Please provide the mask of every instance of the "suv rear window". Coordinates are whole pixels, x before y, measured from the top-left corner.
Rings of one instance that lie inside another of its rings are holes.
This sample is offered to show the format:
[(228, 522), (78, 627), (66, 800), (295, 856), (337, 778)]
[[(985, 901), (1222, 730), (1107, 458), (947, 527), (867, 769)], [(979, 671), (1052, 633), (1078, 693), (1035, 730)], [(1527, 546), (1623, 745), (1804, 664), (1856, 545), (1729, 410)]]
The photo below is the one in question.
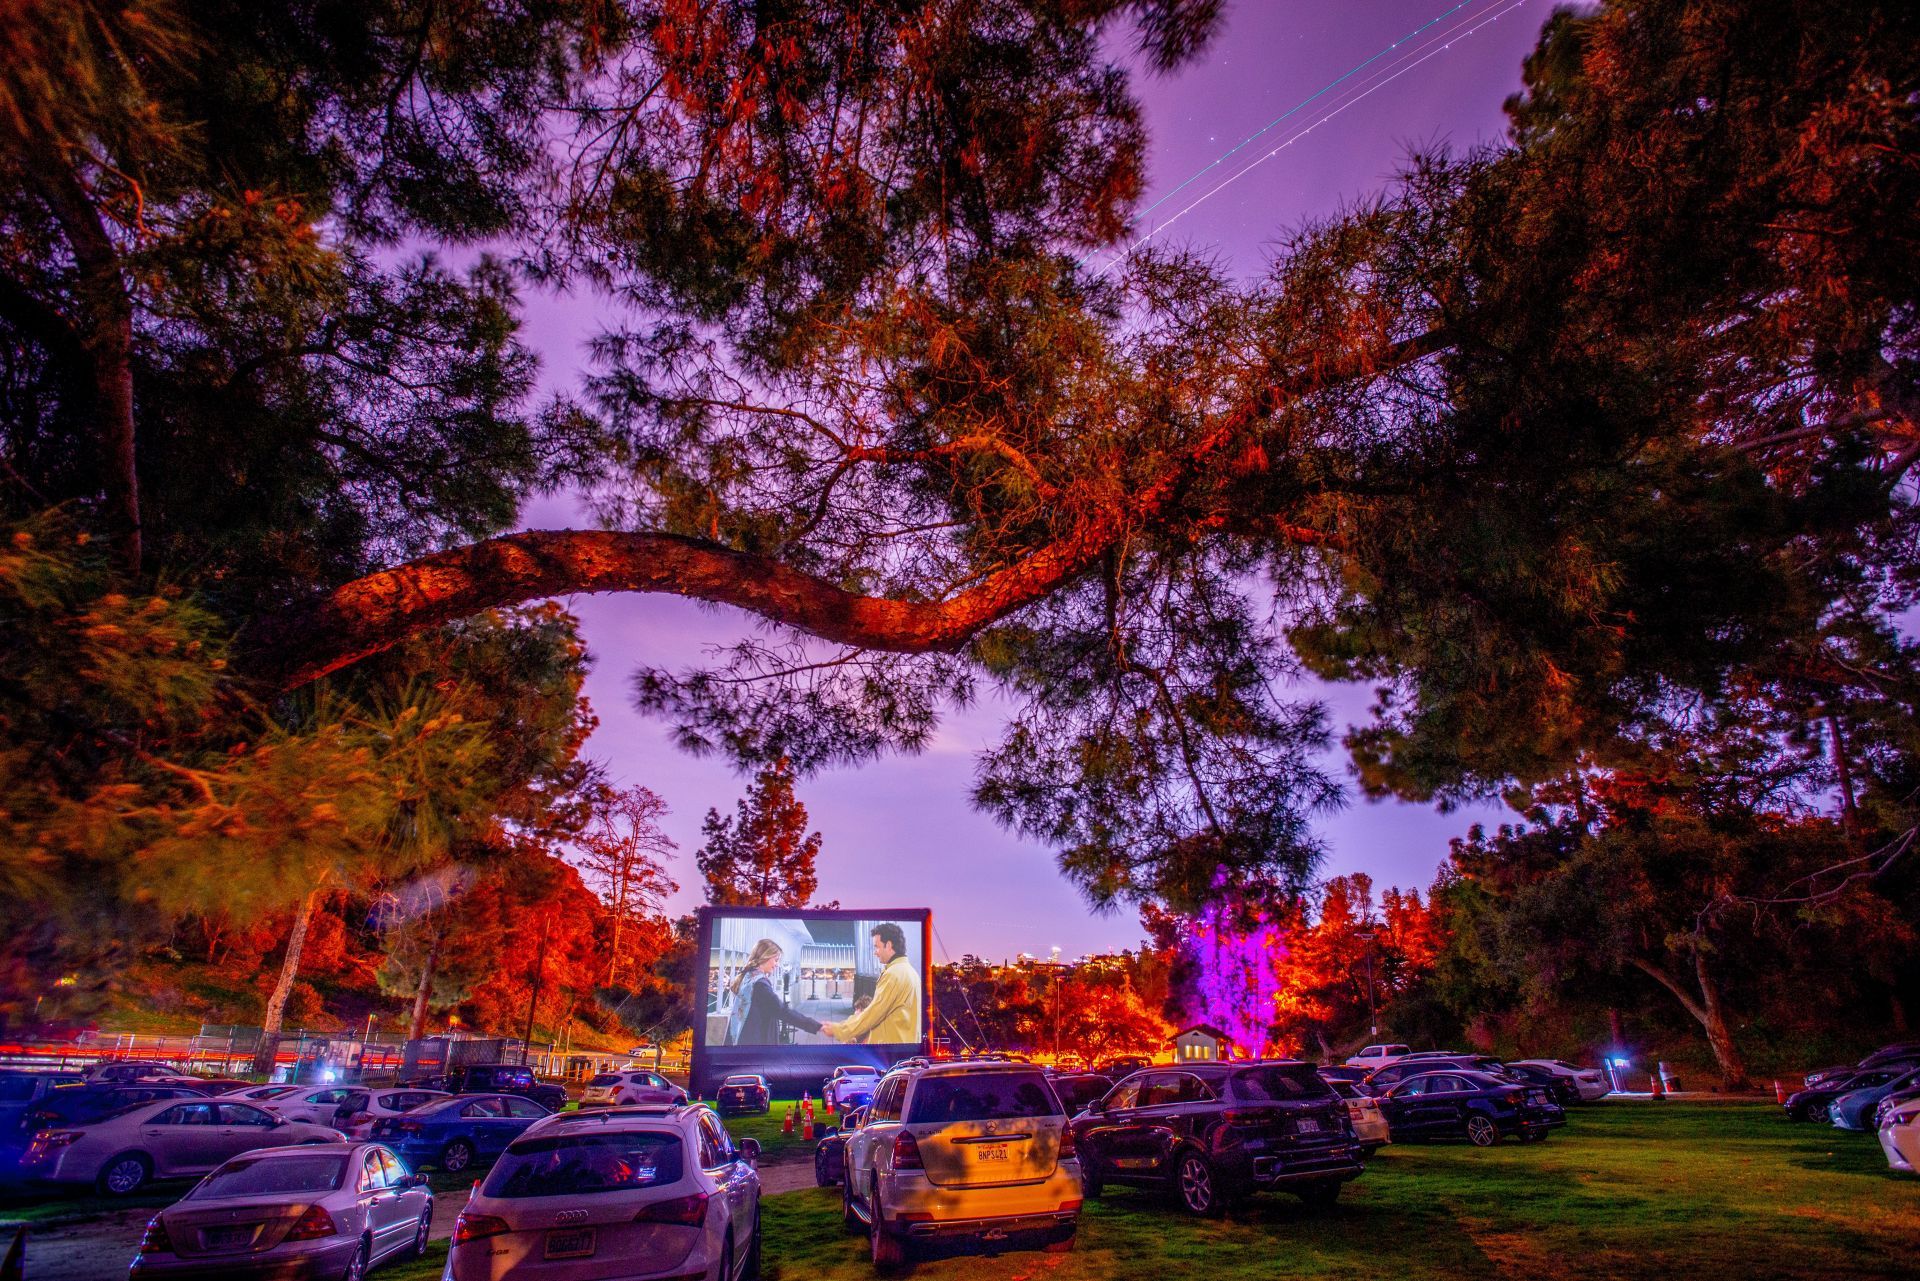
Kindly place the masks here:
[(483, 1195), (504, 1198), (545, 1197), (638, 1189), (675, 1183), (683, 1176), (683, 1144), (677, 1135), (651, 1131), (621, 1134), (566, 1135), (521, 1142), (510, 1147), (486, 1179)]
[(1062, 1108), (1041, 1073), (993, 1072), (963, 1075), (926, 1077), (914, 1085), (908, 1124), (940, 1123), (1062, 1115)]
[(1234, 1095), (1244, 1100), (1275, 1101), (1333, 1097), (1332, 1090), (1312, 1068), (1307, 1066), (1292, 1068), (1267, 1065), (1233, 1072), (1231, 1089)]

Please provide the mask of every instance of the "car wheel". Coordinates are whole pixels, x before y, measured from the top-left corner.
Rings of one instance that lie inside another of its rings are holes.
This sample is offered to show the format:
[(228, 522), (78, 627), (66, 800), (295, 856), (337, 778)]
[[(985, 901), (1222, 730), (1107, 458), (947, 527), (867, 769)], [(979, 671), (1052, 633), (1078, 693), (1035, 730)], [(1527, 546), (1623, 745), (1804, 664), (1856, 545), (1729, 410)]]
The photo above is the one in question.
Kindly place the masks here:
[(442, 1169), (450, 1173), (459, 1173), (472, 1165), (476, 1154), (471, 1144), (464, 1140), (453, 1140), (443, 1149), (439, 1163)]
[(1208, 1160), (1199, 1152), (1190, 1150), (1179, 1156), (1177, 1167), (1177, 1184), (1182, 1203), (1189, 1212), (1202, 1217), (1212, 1217), (1222, 1210), (1222, 1199), (1213, 1168)]
[(829, 1186), (835, 1182), (828, 1174), (824, 1150), (817, 1148), (814, 1154), (814, 1170), (816, 1186), (823, 1187)]
[(341, 1276), (342, 1281), (364, 1281), (367, 1272), (369, 1260), (369, 1244), (363, 1239)]
[(761, 1271), (761, 1246), (762, 1234), (757, 1207), (748, 1245), (746, 1258), (744, 1262), (740, 1281), (758, 1281)]
[(1500, 1136), (1498, 1128), (1490, 1118), (1476, 1114), (1469, 1117), (1466, 1123), (1466, 1135), (1470, 1142), (1479, 1147), (1491, 1147), (1498, 1143)]
[(1805, 1112), (1805, 1116), (1808, 1121), (1817, 1124), (1830, 1123), (1830, 1104), (1823, 1102), (1815, 1102), (1807, 1105)]
[(886, 1227), (881, 1207), (877, 1177), (869, 1201), (870, 1211), (868, 1229), (871, 1263), (876, 1270), (888, 1271), (904, 1267), (907, 1262), (907, 1248), (905, 1240)]
[(96, 1182), (98, 1190), (104, 1195), (121, 1196), (131, 1195), (145, 1186), (152, 1177), (152, 1165), (147, 1157), (139, 1153), (124, 1153), (110, 1159), (102, 1168)]
[(1297, 1194), (1303, 1203), (1310, 1207), (1321, 1209), (1332, 1207), (1338, 1200), (1344, 1185), (1339, 1180), (1306, 1185), (1297, 1190)]
[(1077, 1242), (1077, 1226), (1060, 1231), (1056, 1231), (1055, 1235), (1047, 1241), (1043, 1248), (1045, 1252), (1057, 1254), (1074, 1252)]
[(1096, 1199), (1102, 1196), (1104, 1189), (1104, 1181), (1097, 1163), (1091, 1155), (1081, 1157), (1082, 1184), (1084, 1196), (1090, 1199)]
[(843, 1225), (849, 1235), (864, 1235), (867, 1231), (867, 1226), (854, 1209), (849, 1179), (843, 1179), (841, 1186), (842, 1196)]
[(417, 1224), (413, 1241), (410, 1250), (410, 1257), (417, 1258), (424, 1257), (428, 1248), (432, 1224), (433, 1210), (430, 1202), (428, 1206), (423, 1212)]

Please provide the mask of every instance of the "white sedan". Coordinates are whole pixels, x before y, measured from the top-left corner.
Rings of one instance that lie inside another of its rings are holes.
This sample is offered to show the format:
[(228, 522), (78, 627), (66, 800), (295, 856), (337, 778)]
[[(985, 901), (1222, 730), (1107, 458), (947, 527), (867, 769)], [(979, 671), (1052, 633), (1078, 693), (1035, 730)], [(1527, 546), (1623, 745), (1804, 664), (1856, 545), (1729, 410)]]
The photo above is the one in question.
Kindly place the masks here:
[(451, 1096), (441, 1091), (412, 1088), (399, 1088), (384, 1090), (358, 1089), (351, 1091), (336, 1110), (334, 1124), (351, 1138), (364, 1139), (370, 1137), (375, 1123), (381, 1119), (400, 1115), (422, 1105)]
[(332, 1126), (338, 1107), (354, 1092), (351, 1087), (339, 1086), (301, 1087), (291, 1092), (262, 1101), (259, 1106), (288, 1120)]
[(1560, 1060), (1512, 1060), (1513, 1065), (1535, 1067), (1568, 1079), (1575, 1086), (1581, 1102), (1591, 1102), (1609, 1095), (1612, 1091), (1611, 1083), (1604, 1072), (1595, 1068), (1587, 1068)]
[(287, 1121), (248, 1104), (226, 1100), (172, 1100), (140, 1104), (91, 1124), (37, 1133), (19, 1160), (22, 1173), (31, 1179), (62, 1183), (92, 1184), (104, 1194), (129, 1195), (157, 1178), (199, 1176), (239, 1154), (253, 1149), (340, 1141), (345, 1137), (330, 1127)]
[(1878, 1132), (1879, 1140), (1892, 1169), (1908, 1173), (1920, 1172), (1920, 1100), (1913, 1100), (1899, 1106), (1888, 1115)]
[(736, 1147), (713, 1112), (697, 1104), (668, 1110), (611, 1108), (558, 1114), (536, 1123), (510, 1144), (457, 1219), (444, 1277), (448, 1281), (501, 1281), (521, 1277), (552, 1281), (664, 1276), (705, 1281), (738, 1281), (760, 1275), (760, 1178), (753, 1165), (759, 1146), (749, 1138)]

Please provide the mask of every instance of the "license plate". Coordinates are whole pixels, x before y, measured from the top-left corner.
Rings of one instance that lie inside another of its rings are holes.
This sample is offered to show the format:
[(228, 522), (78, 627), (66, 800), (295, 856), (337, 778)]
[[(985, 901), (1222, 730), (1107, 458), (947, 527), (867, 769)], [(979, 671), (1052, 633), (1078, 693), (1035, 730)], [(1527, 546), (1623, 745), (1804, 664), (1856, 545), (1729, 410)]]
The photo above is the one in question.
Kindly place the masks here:
[(204, 1239), (208, 1248), (229, 1248), (250, 1245), (255, 1236), (256, 1224), (227, 1227), (214, 1227), (206, 1230)]
[(980, 1162), (1005, 1162), (1009, 1160), (1009, 1152), (1008, 1145), (1002, 1144), (975, 1147), (976, 1159)]
[(544, 1254), (547, 1259), (585, 1257), (594, 1254), (595, 1244), (593, 1229), (551, 1231), (546, 1236)]
[(1309, 1133), (1319, 1133), (1321, 1129), (1319, 1119), (1310, 1117), (1302, 1117), (1296, 1121), (1296, 1132), (1304, 1134)]

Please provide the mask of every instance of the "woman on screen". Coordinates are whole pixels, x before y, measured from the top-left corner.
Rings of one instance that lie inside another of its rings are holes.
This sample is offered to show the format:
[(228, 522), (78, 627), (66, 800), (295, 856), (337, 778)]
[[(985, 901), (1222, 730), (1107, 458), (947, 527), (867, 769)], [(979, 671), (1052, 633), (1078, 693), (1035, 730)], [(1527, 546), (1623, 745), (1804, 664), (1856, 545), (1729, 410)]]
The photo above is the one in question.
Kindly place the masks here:
[(821, 1024), (787, 1005), (775, 988), (772, 976), (783, 956), (782, 948), (771, 939), (762, 938), (751, 951), (745, 966), (732, 982), (734, 1002), (727, 1030), (726, 1045), (766, 1045), (779, 1043), (781, 1025), (795, 1026), (812, 1033), (820, 1032)]

